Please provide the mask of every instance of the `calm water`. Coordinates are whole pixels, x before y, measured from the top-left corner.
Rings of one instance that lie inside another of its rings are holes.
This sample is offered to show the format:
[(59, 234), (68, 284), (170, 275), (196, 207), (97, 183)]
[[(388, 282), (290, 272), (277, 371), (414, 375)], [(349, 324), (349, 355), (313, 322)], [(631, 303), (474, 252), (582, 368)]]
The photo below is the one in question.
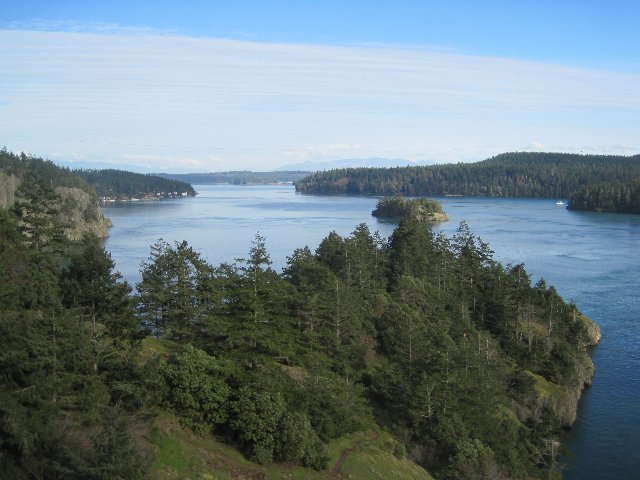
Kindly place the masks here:
[[(504, 263), (524, 263), (535, 282), (542, 276), (567, 299), (574, 299), (581, 310), (602, 326), (602, 343), (592, 352), (597, 371), (592, 387), (582, 397), (577, 421), (566, 442), (570, 452), (564, 460), (570, 465), (565, 474), (566, 479), (615, 479), (638, 478), (640, 467), (640, 246), (640, 216), (570, 212), (550, 200), (465, 198), (441, 198), (451, 221), (436, 227), (451, 235), (461, 220), (466, 220), (474, 233), (490, 243), (496, 258)], [(161, 237), (168, 241), (185, 239), (213, 265), (246, 256), (256, 232), (264, 236), (275, 268), (280, 270), (294, 249), (308, 245), (313, 250), (332, 229), (345, 236), (363, 221), (386, 238), (395, 225), (379, 222), (369, 215), (377, 199), (358, 197), (330, 197), (298, 195), (291, 186), (198, 186), (198, 197), (158, 202), (137, 202), (108, 206), (104, 210), (114, 223), (105, 247), (110, 251), (119, 271), (132, 283), (139, 281), (139, 264), (149, 255), (149, 246)]]

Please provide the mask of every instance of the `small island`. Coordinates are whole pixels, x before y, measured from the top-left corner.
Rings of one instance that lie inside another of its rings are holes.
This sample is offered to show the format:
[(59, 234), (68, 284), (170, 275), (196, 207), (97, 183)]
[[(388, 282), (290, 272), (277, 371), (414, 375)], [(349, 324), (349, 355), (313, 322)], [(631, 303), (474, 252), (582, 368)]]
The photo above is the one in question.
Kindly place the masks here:
[(372, 212), (373, 217), (385, 219), (395, 219), (400, 220), (406, 217), (411, 216), (421, 221), (436, 222), (441, 222), (448, 221), (448, 216), (443, 210), (442, 205), (435, 200), (426, 198), (410, 199), (397, 195), (396, 196), (386, 197), (379, 200), (375, 208)]

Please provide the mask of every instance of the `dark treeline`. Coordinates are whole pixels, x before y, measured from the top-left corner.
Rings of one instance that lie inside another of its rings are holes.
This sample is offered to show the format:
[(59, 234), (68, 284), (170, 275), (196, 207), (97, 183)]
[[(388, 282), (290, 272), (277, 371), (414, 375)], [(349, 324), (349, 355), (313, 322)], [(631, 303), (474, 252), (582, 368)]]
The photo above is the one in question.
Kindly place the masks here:
[(141, 174), (127, 171), (112, 169), (97, 170), (89, 169), (80, 169), (73, 172), (94, 186), (99, 196), (117, 199), (122, 199), (152, 197), (163, 198), (185, 196), (194, 196), (196, 192), (191, 185), (182, 181), (164, 178), (153, 175)]
[(0, 171), (4, 171), (6, 175), (11, 175), (21, 179), (26, 175), (36, 176), (43, 180), (50, 186), (79, 188), (89, 193), (94, 193), (93, 187), (85, 180), (66, 167), (61, 167), (48, 160), (28, 155), (24, 153), (18, 154), (10, 152), (4, 147), (0, 152)]
[(307, 171), (283, 171), (263, 172), (241, 171), (228, 171), (226, 172), (174, 174), (164, 173), (155, 174), (158, 176), (165, 178), (183, 181), (193, 185), (210, 184), (256, 185), (265, 184), (272, 184), (296, 182), (311, 173)]
[(296, 183), (296, 189), (303, 193), (342, 194), (433, 196), (454, 195), (477, 196), (566, 198), (584, 185), (606, 182), (625, 182), (640, 176), (640, 155), (631, 156), (585, 155), (557, 153), (532, 153), (518, 152), (501, 154), (481, 162), (457, 164), (392, 168), (388, 169), (374, 168), (341, 169), (315, 173)]
[(640, 178), (634, 181), (626, 183), (613, 183), (590, 185), (581, 188), (570, 196), (568, 208), (571, 210), (579, 210), (636, 214), (640, 214)]

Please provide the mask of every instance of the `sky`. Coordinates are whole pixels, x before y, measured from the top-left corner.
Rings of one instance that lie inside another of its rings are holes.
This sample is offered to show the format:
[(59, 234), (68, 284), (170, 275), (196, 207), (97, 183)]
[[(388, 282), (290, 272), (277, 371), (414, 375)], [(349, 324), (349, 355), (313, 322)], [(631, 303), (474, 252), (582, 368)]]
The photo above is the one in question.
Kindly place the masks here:
[(350, 158), (382, 157), (434, 163), (478, 161), (506, 151), (554, 151), (629, 155), (640, 153), (640, 1), (426, 1), (295, 0), (247, 1), (57, 1), (0, 0), (0, 147), (84, 167), (109, 165), (141, 171), (193, 172), (247, 169), (265, 171), (292, 164)]

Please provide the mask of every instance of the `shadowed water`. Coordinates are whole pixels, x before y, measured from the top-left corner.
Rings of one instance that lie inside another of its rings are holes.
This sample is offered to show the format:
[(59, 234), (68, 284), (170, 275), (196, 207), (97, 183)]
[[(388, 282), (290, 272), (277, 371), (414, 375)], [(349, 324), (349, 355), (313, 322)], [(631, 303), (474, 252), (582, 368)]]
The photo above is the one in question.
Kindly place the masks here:
[[(434, 228), (452, 235), (462, 219), (495, 251), (495, 258), (504, 263), (524, 263), (535, 282), (543, 276), (566, 300), (573, 299), (581, 310), (602, 326), (602, 343), (592, 352), (597, 371), (593, 384), (581, 399), (577, 422), (565, 441), (569, 451), (562, 460), (569, 465), (564, 476), (568, 479), (612, 479), (635, 478), (640, 465), (640, 285), (640, 216), (571, 212), (551, 200), (469, 198), (449, 197), (440, 199), (451, 220)], [(390, 235), (396, 225), (388, 222), (379, 222), (370, 215), (377, 200), (373, 198), (336, 196), (332, 197), (298, 195), (291, 186), (221, 186), (196, 186), (198, 197), (157, 202), (139, 202), (108, 205), (103, 211), (114, 222), (106, 246), (124, 277), (132, 283), (139, 281), (139, 265), (149, 254), (149, 246), (161, 237), (168, 241), (185, 239), (213, 265), (246, 256), (256, 231), (263, 235), (275, 269), (280, 271), (295, 248), (307, 245), (313, 250), (332, 229), (342, 235), (349, 235), (358, 224), (364, 222), (384, 237)]]

